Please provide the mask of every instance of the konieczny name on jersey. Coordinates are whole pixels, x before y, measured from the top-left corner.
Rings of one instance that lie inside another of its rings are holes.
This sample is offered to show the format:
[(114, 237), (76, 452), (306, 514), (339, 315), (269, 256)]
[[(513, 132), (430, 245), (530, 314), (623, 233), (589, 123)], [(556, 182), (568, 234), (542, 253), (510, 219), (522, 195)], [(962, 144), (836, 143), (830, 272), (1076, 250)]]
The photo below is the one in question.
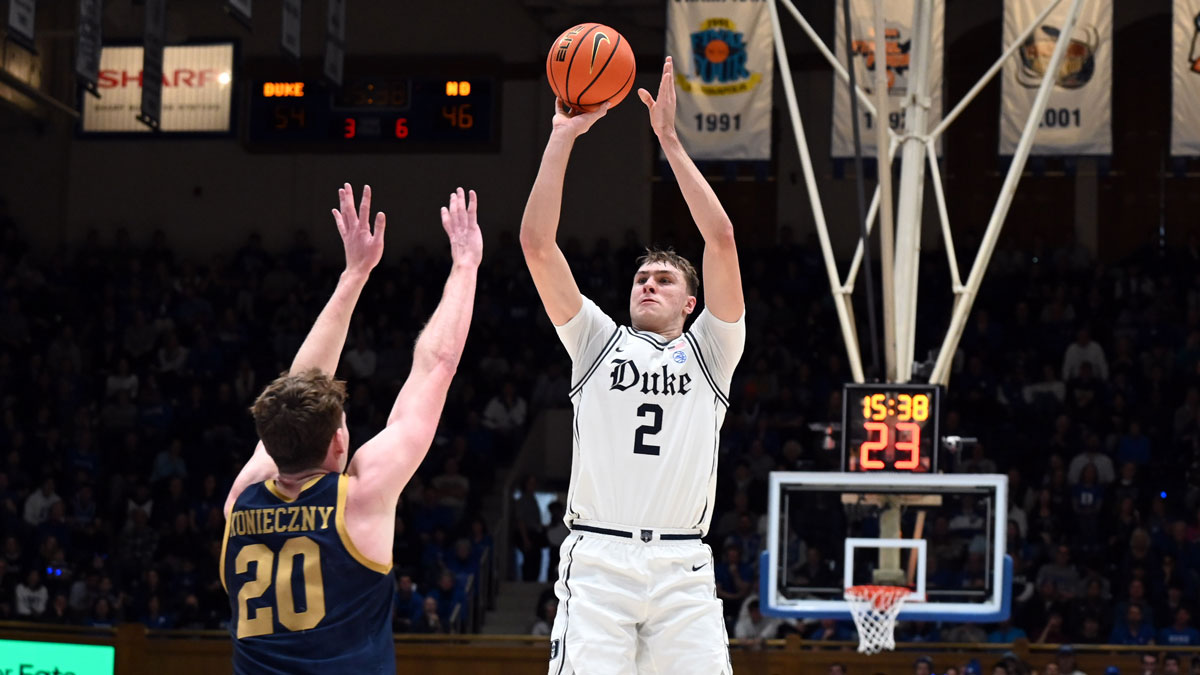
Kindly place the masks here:
[(259, 508), (232, 512), (229, 528), (229, 536), (256, 535), (283, 532), (302, 532), (328, 529), (329, 525), (329, 518), (334, 510), (334, 506), (293, 506), (289, 507)]

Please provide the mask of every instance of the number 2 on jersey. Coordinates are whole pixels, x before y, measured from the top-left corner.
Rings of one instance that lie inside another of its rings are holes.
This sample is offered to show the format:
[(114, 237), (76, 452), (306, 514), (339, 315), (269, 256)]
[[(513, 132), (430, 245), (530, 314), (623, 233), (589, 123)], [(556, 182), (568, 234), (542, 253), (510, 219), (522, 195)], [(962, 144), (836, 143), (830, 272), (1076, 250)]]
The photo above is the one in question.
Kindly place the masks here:
[(662, 429), (662, 420), (663, 410), (658, 404), (645, 403), (640, 406), (637, 411), (639, 419), (650, 415), (652, 419), (648, 424), (644, 424), (637, 429), (635, 435), (634, 454), (660, 455), (660, 446), (645, 443), (645, 436), (657, 434)]

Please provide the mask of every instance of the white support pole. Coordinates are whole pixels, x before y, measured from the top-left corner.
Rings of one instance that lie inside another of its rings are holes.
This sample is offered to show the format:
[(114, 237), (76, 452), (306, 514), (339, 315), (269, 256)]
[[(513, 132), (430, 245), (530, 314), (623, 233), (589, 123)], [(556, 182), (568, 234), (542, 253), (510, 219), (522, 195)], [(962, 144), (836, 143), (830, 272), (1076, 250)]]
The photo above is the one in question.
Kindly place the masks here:
[[(836, 75), (845, 83), (849, 84), (849, 75), (844, 65), (840, 63), (833, 53), (828, 48), (818, 34), (790, 0), (779, 0), (792, 15), (833, 69)], [(866, 112), (878, 120), (879, 116), (874, 105), (861, 86), (856, 85), (854, 90), (856, 96)], [(889, 135), (895, 136), (894, 132), (889, 128)], [(851, 50), (851, 45), (847, 45), (847, 50)], [(851, 19), (846, 17), (847, 22)]]
[(963, 287), (961, 282), (958, 264), (949, 222), (949, 218), (944, 193), (934, 142), (931, 138), (926, 140), (926, 153), (928, 158), (931, 181), (933, 185), (948, 263), (953, 294), (960, 294)]
[(950, 112), (928, 136), (936, 140), (978, 94), (1002, 68), (1004, 64), (1038, 26), (1042, 24), (1047, 17), (1063, 0), (1053, 0), (1023, 32), (1014, 39), (1004, 52)]
[(894, 225), (893, 214), (891, 144), (887, 143), (887, 133), (890, 129), (890, 96), (888, 78), (885, 17), (883, 11), (883, 0), (874, 0), (875, 73), (875, 91), (879, 113), (875, 118), (876, 124), (877, 171), (879, 195), (879, 222), (881, 237), (881, 268), (884, 335), (885, 374), (888, 382), (907, 380), (898, 369), (899, 332), (897, 328), (897, 314), (894, 303), (895, 291), (893, 280), (893, 265), (894, 261), (893, 240)]
[(905, 125), (914, 134), (903, 139), (901, 151), (902, 163), (896, 225), (896, 266), (894, 275), (897, 343), (897, 381), (906, 382), (911, 379), (915, 340), (915, 328), (918, 294), (917, 290), (925, 176), (925, 144), (920, 136), (928, 127), (929, 83), (929, 69), (932, 62), (932, 0), (918, 0), (914, 3), (912, 47), (912, 67), (910, 73), (910, 91), (905, 103)]
[(945, 385), (948, 380), (950, 366), (969, 313), (990, 259), (1032, 146), (1034, 137), (1053, 88), (1084, 0), (1072, 0), (1049, 64), (1037, 93), (1018, 144), (962, 295), (956, 301), (950, 324), (930, 379), (930, 383)]
[[(852, 292), (855, 286), (854, 281), (857, 277), (864, 255), (864, 242), (860, 238), (851, 262), (850, 271), (847, 276), (844, 287), (848, 292)], [(866, 226), (868, 239), (873, 229), (880, 204), (880, 189), (877, 184), (866, 216)], [(894, 138), (889, 147), (889, 154), (888, 161), (890, 165), (894, 158), (898, 147), (898, 140)]]
[[(791, 121), (797, 144), (807, 191), (823, 256), (851, 372), (854, 382), (864, 382), (861, 356), (850, 313), (844, 300), (845, 292), (840, 283), (822, 206), (796, 96), (793, 79), (784, 43), (775, 0), (769, 0), (768, 5), (771, 18), (777, 59)], [(779, 1), (790, 4), (789, 0)]]

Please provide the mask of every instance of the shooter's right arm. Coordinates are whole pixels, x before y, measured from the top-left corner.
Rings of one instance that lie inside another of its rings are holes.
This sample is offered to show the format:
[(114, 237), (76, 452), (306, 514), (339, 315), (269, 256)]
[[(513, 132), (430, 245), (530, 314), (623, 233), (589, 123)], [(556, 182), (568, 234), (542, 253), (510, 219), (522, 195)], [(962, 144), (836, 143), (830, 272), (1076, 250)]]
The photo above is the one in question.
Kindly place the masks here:
[(576, 138), (586, 132), (590, 126), (607, 112), (607, 105), (597, 112), (568, 115), (563, 113), (557, 100), (553, 129), (543, 155), (538, 174), (528, 200), (521, 224), (520, 239), (526, 262), (548, 315), (553, 324), (561, 326), (578, 314), (582, 306), (582, 297), (565, 257), (555, 241), (560, 217), (564, 178), (571, 151)]

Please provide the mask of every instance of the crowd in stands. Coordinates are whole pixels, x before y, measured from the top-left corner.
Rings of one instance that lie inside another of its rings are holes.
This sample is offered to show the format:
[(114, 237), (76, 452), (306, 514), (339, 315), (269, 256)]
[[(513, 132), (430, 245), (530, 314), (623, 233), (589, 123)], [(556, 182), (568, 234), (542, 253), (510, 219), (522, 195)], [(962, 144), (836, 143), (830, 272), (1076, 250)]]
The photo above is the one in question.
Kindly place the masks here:
[[(338, 278), (341, 251), (318, 253), (301, 231), (284, 251), (267, 252), (256, 235), (225, 257), (199, 261), (170, 246), (165, 232), (134, 242), (123, 229), (105, 238), (93, 232), (81, 245), (49, 252), (33, 250), (12, 221), (0, 225), (0, 619), (110, 626), (123, 621), (140, 621), (153, 628), (219, 628), (228, 624), (229, 602), (217, 573), (225, 520), (222, 511), (230, 483), (257, 443), (248, 407), (267, 382), (286, 369)], [(482, 273), (475, 335), (492, 334), (495, 340), (472, 339), (433, 448), (403, 495), (396, 517), (395, 572), (397, 588), (396, 630), (445, 632), (469, 629), (470, 594), (479, 592), (480, 564), (494, 557), (488, 523), (481, 515), (480, 500), (492, 489), (497, 464), (510, 456), (526, 420), (525, 401), (536, 393), (530, 353), (494, 327), (511, 308), (486, 302), (487, 295), (505, 293), (499, 255)], [(440, 296), (450, 257), (418, 250), (376, 270), (359, 303), (337, 374), (348, 382), (347, 418), (353, 447), (380, 431), (408, 370), (415, 338)]]
[[(0, 237), (0, 618), (105, 625), (135, 619), (155, 628), (218, 628), (227, 620), (229, 603), (217, 575), (226, 489), (256, 443), (248, 407), (265, 383), (285, 369), (336, 281), (340, 258), (316, 250), (302, 231), (281, 251), (267, 251), (256, 234), (225, 256), (200, 261), (171, 246), (165, 232), (134, 242), (123, 229), (54, 252), (31, 249), (15, 223), (2, 222)], [(981, 439), (942, 468), (1009, 474), (1008, 551), (1016, 563), (1013, 618), (1000, 626), (901, 625), (899, 639), (1105, 643), (1200, 645), (1195, 623), (1200, 589), (1200, 245), (1194, 237), (1184, 246), (1142, 250), (1113, 265), (1099, 265), (1078, 247), (998, 251), (965, 330), (944, 402), (943, 431)], [(567, 360), (536, 296), (514, 236), (506, 231), (490, 243), (481, 272), (472, 333), (434, 447), (401, 498), (394, 551), (397, 631), (450, 631), (482, 558), (495, 554), (481, 504), (520, 445), (528, 423), (545, 407), (569, 408)], [(772, 247), (741, 251), (747, 306), (747, 341), (722, 434), (717, 506), (707, 540), (718, 557), (716, 578), (732, 636), (773, 637), (794, 630), (814, 639), (852, 638), (852, 626), (837, 622), (775, 623), (758, 610), (756, 561), (763, 546), (768, 472), (835, 468), (841, 457), (809, 425), (841, 419), (841, 386), (850, 378), (819, 249), (784, 230)], [(347, 415), (353, 447), (380, 429), (408, 369), (414, 338), (439, 297), (449, 257), (416, 248), (389, 253), (361, 298), (338, 373), (350, 387)], [(630, 231), (615, 246), (602, 238), (588, 250), (573, 239), (562, 244), (583, 292), (620, 322), (627, 318), (627, 286), (643, 243)], [(925, 292), (920, 296), (917, 345), (939, 345), (953, 298)], [(527, 528), (497, 534), (533, 551), (566, 535), (525, 505)], [(840, 580), (839, 554), (811, 555), (809, 573)], [(921, 268), (923, 289), (937, 287), (945, 271), (933, 256)], [(537, 609), (543, 630), (553, 618), (553, 598), (542, 598)], [(940, 569), (965, 574), (966, 557), (938, 560)]]

